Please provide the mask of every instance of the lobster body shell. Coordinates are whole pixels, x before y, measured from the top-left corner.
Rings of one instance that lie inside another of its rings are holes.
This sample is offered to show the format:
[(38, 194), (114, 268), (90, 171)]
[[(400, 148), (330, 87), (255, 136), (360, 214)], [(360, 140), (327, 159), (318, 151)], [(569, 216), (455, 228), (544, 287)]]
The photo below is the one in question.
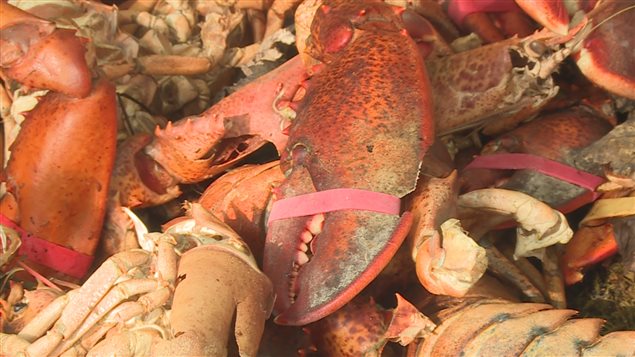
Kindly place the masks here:
[[(534, 57), (527, 53), (528, 44), (535, 42), (537, 36), (532, 36), (521, 39), (515, 37), (438, 59), (430, 59), (426, 63), (430, 76), (431, 85), (434, 90), (434, 101), (436, 129), (438, 135), (445, 135), (481, 125), (499, 122), (505, 117), (518, 116), (516, 123), (536, 113), (548, 103), (558, 92), (551, 74), (539, 74), (527, 68), (546, 68), (549, 61), (554, 61), (548, 56)], [(519, 65), (514, 58), (521, 58), (529, 64)], [(550, 48), (550, 53), (557, 53), (557, 47)]]
[[(286, 198), (313, 192), (341, 188), (362, 189), (402, 197), (414, 190), (423, 156), (433, 139), (433, 125), (428, 81), (423, 61), (414, 42), (401, 31), (403, 27), (390, 6), (380, 3), (350, 3), (339, 6), (327, 4), (318, 11), (312, 26), (314, 38), (333, 40), (331, 44), (317, 43), (326, 48), (327, 65), (311, 79), (306, 95), (289, 130), (289, 141), (280, 161), (287, 180), (276, 191), (277, 198)], [(282, 219), (270, 223), (265, 246), (264, 271), (273, 281), (277, 296), (275, 310), (279, 315), (276, 321), (283, 324), (302, 325), (322, 318), (345, 304), (375, 278), (392, 257), (404, 239), (411, 222), (409, 214), (400, 216), (359, 210), (340, 210), (327, 213), (321, 230), (310, 243), (312, 258), (300, 267), (294, 262), (301, 236), (312, 217), (308, 216)], [(344, 45), (337, 36), (349, 30), (345, 20), (349, 13), (352, 18), (361, 14), (369, 19), (356, 29), (351, 42)], [(382, 16), (383, 21), (377, 21), (373, 15)], [(333, 42), (337, 50), (329, 47)]]

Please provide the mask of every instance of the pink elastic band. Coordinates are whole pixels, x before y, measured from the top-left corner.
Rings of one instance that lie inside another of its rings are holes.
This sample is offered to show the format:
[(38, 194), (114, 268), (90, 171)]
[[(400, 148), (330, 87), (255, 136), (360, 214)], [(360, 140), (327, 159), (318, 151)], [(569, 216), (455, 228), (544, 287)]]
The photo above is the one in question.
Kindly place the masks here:
[(389, 214), (399, 215), (401, 206), (399, 197), (388, 194), (359, 189), (353, 189), (341, 188), (316, 192), (283, 199), (274, 202), (269, 217), (268, 222), (288, 218), (312, 215), (340, 210), (363, 210)]
[(536, 155), (520, 153), (503, 153), (501, 154), (496, 154), (480, 156), (476, 157), (465, 169), (511, 169), (515, 170), (526, 169), (532, 169), (553, 177), (576, 185), (594, 192), (596, 188), (606, 180), (602, 178), (574, 168), (556, 161), (550, 160)]
[[(516, 153), (504, 153), (497, 154), (478, 156), (463, 169), (511, 169), (515, 170), (526, 169), (532, 169), (542, 173), (576, 185), (589, 190), (559, 207), (557, 209), (561, 212), (566, 214), (594, 201), (601, 195), (594, 190), (605, 181), (603, 178), (581, 171), (567, 165), (541, 157), (530, 154)], [(498, 229), (502, 229), (514, 227), (516, 223), (508, 222), (499, 226)]]
[(520, 9), (513, 0), (450, 0), (448, 6), (448, 13), (450, 17), (458, 26), (462, 26), (464, 18), (471, 13), (480, 12), (503, 12), (520, 11)]
[(5, 216), (0, 213), (0, 224), (15, 230), (20, 234), (21, 244), (18, 254), (27, 258), (32, 261), (50, 268), (62, 273), (79, 279), (83, 277), (88, 271), (92, 264), (94, 257), (78, 252), (66, 247), (45, 240), (32, 235), (27, 232)]

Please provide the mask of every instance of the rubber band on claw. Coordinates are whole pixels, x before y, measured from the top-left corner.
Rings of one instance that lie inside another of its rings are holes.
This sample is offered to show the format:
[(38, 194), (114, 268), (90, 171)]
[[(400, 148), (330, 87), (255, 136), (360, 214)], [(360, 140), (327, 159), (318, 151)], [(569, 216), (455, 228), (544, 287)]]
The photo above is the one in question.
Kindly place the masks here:
[(18, 255), (25, 257), (32, 261), (78, 279), (83, 277), (88, 271), (92, 264), (94, 257), (78, 252), (66, 247), (61, 246), (30, 234), (5, 216), (0, 213), (0, 224), (19, 232), (22, 243), (18, 251)]
[(465, 169), (496, 169), (511, 170), (532, 169), (547, 175), (570, 183), (586, 189), (590, 191), (594, 191), (601, 184), (605, 182), (603, 178), (577, 169), (562, 163), (531, 154), (515, 153), (506, 153), (504, 154), (495, 154), (476, 157)]
[(316, 192), (292, 197), (279, 200), (273, 203), (268, 222), (289, 218), (313, 215), (323, 213), (341, 210), (363, 210), (395, 215), (399, 215), (401, 206), (399, 197), (388, 194), (359, 189), (353, 189), (341, 188)]

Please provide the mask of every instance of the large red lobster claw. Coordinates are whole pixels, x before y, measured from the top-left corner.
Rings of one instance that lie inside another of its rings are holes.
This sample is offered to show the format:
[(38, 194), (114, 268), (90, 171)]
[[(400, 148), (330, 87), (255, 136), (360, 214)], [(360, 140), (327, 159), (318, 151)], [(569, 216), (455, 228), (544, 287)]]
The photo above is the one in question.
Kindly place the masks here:
[[(427, 76), (415, 42), (405, 34), (401, 20), (391, 6), (380, 2), (327, 1), (318, 11), (312, 25), (313, 51), (327, 65), (311, 79), (305, 98), (289, 131), (289, 141), (280, 162), (287, 179), (275, 192), (277, 200), (271, 211), (264, 255), (264, 271), (272, 280), (277, 297), (274, 309), (277, 324), (304, 325), (322, 318), (343, 306), (375, 278), (390, 260), (405, 238), (412, 220), (408, 213), (399, 216), (399, 199), (414, 190), (420, 166), (425, 152), (433, 139), (432, 118)], [(397, 207), (392, 214), (375, 212), (370, 206), (377, 205), (377, 199), (369, 197), (391, 196)], [(301, 206), (311, 206), (322, 200), (331, 208), (317, 205), (312, 212), (301, 210)], [(357, 194), (371, 202), (354, 201)], [(343, 196), (352, 200), (340, 206)], [(292, 205), (286, 213), (281, 207)]]
[(75, 98), (59, 93), (52, 92), (43, 97), (38, 105), (28, 113), (17, 138), (11, 148), (11, 157), (5, 172), (7, 192), (0, 201), (0, 212), (19, 225), (27, 232), (36, 236), (22, 241), (20, 253), (31, 261), (76, 278), (81, 278), (89, 268), (99, 240), (106, 210), (107, 190), (114, 162), (117, 130), (116, 96), (114, 86), (104, 79), (95, 83), (89, 95), (83, 98)]

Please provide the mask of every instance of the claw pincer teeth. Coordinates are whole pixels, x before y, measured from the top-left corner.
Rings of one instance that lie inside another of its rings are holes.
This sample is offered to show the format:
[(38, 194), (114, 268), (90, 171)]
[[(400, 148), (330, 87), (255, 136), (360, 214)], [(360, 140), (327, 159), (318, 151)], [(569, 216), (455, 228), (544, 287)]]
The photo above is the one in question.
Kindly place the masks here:
[(309, 243), (313, 238), (313, 236), (309, 234), (304, 234), (304, 232), (301, 236), (301, 238), (302, 242), (298, 245), (298, 249), (301, 251), (306, 253), (308, 249), (308, 247), (306, 243)]
[[(316, 214), (318, 215), (313, 215), (307, 223), (304, 231), (300, 235), (300, 241), (298, 245), (298, 250), (305, 255), (310, 255), (307, 257), (307, 261), (313, 251), (313, 239), (322, 231), (322, 227), (324, 223), (324, 214)], [(306, 263), (306, 262), (298, 264), (302, 265)]]
[(307, 230), (314, 236), (318, 235), (321, 231), (324, 223), (325, 217), (324, 219), (324, 214), (319, 214), (312, 216), (311, 220), (307, 223)]
[(295, 263), (301, 266), (305, 264), (309, 261), (309, 257), (305, 252), (299, 251), (298, 251), (296, 256)]
[(324, 221), (324, 214), (315, 214), (307, 222), (305, 229), (300, 235), (300, 239), (297, 246), (296, 253), (294, 258), (292, 270), (289, 276), (289, 298), (293, 303), (295, 300), (297, 286), (296, 281), (300, 268), (304, 265), (309, 262), (313, 254), (313, 239), (321, 232)]

